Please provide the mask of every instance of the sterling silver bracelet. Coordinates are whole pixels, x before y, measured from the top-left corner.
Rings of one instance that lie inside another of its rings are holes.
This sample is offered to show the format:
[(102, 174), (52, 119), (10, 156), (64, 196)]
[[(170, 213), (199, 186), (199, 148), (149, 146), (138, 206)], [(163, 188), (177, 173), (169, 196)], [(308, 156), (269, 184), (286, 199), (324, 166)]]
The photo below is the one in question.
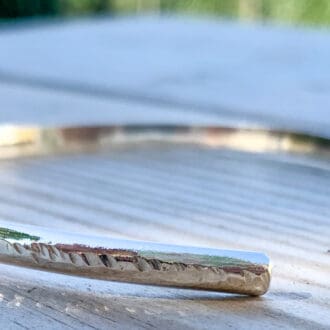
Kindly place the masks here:
[[(268, 290), (271, 277), (271, 269), (269, 259), (263, 253), (243, 251), (212, 249), (126, 240), (120, 240), (107, 237), (88, 236), (49, 230), (40, 227), (0, 221), (0, 262), (48, 271), (92, 278), (144, 284), (226, 292), (253, 295), (262, 295)], [(213, 147), (222, 147), (250, 151), (328, 152), (329, 144), (327, 140), (304, 135), (277, 131), (239, 129), (219, 127), (157, 126), (136, 126), (52, 128), (9, 126), (0, 127), (0, 158), (12, 158), (28, 156), (42, 156), (74, 152), (88, 152), (103, 149), (120, 147), (124, 145), (134, 145), (147, 142), (155, 142), (201, 144)]]

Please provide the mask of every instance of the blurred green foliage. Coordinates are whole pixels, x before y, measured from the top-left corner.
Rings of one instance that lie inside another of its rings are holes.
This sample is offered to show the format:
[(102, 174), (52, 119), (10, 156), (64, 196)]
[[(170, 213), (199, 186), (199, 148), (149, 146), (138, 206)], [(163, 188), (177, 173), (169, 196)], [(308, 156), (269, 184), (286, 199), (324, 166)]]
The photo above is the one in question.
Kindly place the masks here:
[(23, 239), (32, 241), (36, 241), (40, 240), (40, 237), (34, 236), (28, 235), (30, 234), (20, 232), (6, 228), (2, 228), (1, 226), (0, 231), (0, 239), (6, 239), (23, 240)]
[(38, 16), (61, 16), (87, 14), (104, 13), (119, 14), (126, 13), (152, 11), (159, 13), (189, 13), (201, 15), (208, 14), (212, 15), (242, 19), (259, 20), (272, 20), (292, 23), (295, 24), (311, 24), (330, 25), (330, 0), (0, 0), (0, 18), (12, 18)]

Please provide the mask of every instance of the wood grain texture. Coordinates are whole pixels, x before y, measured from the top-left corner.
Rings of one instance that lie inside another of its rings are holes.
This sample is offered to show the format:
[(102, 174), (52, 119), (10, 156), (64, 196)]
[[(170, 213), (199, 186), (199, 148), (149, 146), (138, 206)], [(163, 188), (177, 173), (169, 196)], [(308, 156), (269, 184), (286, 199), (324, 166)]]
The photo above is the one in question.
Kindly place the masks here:
[[(274, 262), (273, 279), (270, 293), (258, 300), (220, 295), (152, 288), (136, 287), (135, 298), (139, 300), (141, 295), (152, 304), (157, 302), (157, 296), (169, 292), (176, 305), (181, 300), (179, 311), (187, 310), (200, 318), (198, 327), (216, 327), (216, 321), (205, 324), (201, 321), (209, 312), (209, 308), (229, 299), (233, 313), (243, 300), (248, 309), (257, 303), (256, 312), (261, 313), (259, 308), (273, 317), (286, 319), (286, 326), (290, 328), (290, 317), (302, 328), (320, 328), (327, 327), (330, 290), (328, 277), (329, 271), (328, 238), (330, 234), (328, 223), (329, 216), (328, 197), (330, 174), (330, 161), (289, 156), (250, 154), (237, 152), (191, 147), (156, 146), (133, 150), (122, 150), (99, 154), (32, 159), (16, 161), (2, 161), (0, 171), (0, 216), (7, 221), (40, 224), (51, 228), (129, 238), (175, 243), (265, 251)], [(198, 312), (198, 308), (192, 310), (180, 296), (185, 295), (212, 297), (212, 302)], [(237, 308), (236, 315), (236, 326), (244, 326), (246, 320)], [(99, 282), (90, 279), (89, 284), (93, 293)], [(136, 310), (136, 305), (128, 299), (127, 308)], [(184, 322), (193, 327), (197, 325), (189, 317)], [(49, 275), (56, 283), (63, 276)], [(76, 295), (81, 294), (79, 285), (75, 285)], [(142, 311), (138, 310), (137, 314), (144, 319)], [(101, 283), (104, 288), (113, 284)], [(39, 274), (29, 270), (24, 273)], [(62, 285), (62, 290), (70, 289)]]
[[(0, 162), (0, 216), (3, 220), (42, 224), (46, 227), (113, 236), (166, 242), (264, 251), (271, 257), (274, 267), (270, 293), (260, 298), (142, 286), (90, 280), (0, 265), (0, 327), (12, 329), (29, 328), (92, 328), (96, 329), (117, 328), (198, 328), (327, 329), (330, 325), (330, 254), (330, 208), (329, 203), (330, 159), (287, 155), (253, 154), (206, 148), (150, 145), (139, 149), (120, 150), (92, 155), (40, 158)], [(325, 68), (329, 66), (329, 33), (324, 32), (171, 19), (167, 20), (141, 19), (120, 20), (88, 20), (33, 29), (7, 30), (0, 33), (1, 60), (0, 89), (0, 122), (47, 125), (146, 123), (162, 123), (260, 125), (285, 127), (329, 135), (329, 76)]]

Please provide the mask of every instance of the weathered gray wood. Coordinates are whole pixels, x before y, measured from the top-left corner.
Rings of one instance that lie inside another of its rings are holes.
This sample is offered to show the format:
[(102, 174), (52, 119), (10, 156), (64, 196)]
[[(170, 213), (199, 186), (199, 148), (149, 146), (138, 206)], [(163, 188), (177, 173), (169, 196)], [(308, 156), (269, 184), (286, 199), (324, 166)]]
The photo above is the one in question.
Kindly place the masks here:
[(329, 326), (330, 290), (328, 276), (330, 271), (328, 250), (329, 246), (329, 162), (290, 156), (257, 155), (192, 147), (160, 148), (149, 147), (136, 150), (114, 151), (108, 154), (30, 159), (15, 161), (2, 161), (0, 165), (0, 216), (8, 221), (17, 221), (82, 232), (163, 242), (265, 251), (272, 259), (274, 266), (271, 292), (264, 297), (257, 299), (217, 294), (118, 284), (47, 274), (1, 266), (2, 278), (3, 308), (13, 307), (20, 310), (15, 304), (21, 300), (23, 307), (37, 314), (26, 319), (28, 325), (37, 322), (48, 322), (49, 317), (39, 314), (35, 304), (47, 305), (50, 315), (54, 309), (55, 326), (60, 319), (75, 327), (79, 327), (81, 323), (98, 328), (110, 326), (113, 319), (114, 326), (167, 327), (217, 328), (220, 321), (226, 327), (295, 327), (312, 329)]
[(89, 19), (59, 24), (46, 25), (40, 28), (4, 30), (0, 35), (0, 79), (35, 86), (46, 85), (52, 88), (72, 91), (76, 93), (128, 100), (157, 107), (163, 104), (199, 112), (217, 114), (238, 120), (242, 123), (251, 123), (299, 129), (329, 136), (330, 120), (329, 112), (330, 94), (329, 56), (330, 52), (330, 35), (329, 31), (231, 23), (206, 20), (169, 18), (142, 18), (120, 19)]
[(77, 95), (75, 94), (41, 89), (13, 84), (0, 83), (0, 124), (26, 124), (48, 126), (91, 125), (122, 124), (135, 124), (139, 123), (152, 124), (162, 123), (175, 124), (222, 124), (227, 123), (234, 124), (235, 122), (224, 119), (217, 115), (200, 113), (192, 111), (184, 111), (179, 107), (157, 106), (137, 103), (127, 100), (108, 100), (87, 96)]
[[(258, 155), (198, 148), (150, 148), (117, 152), (104, 155), (10, 161), (0, 161), (0, 217), (6, 220), (34, 223), (42, 221), (45, 226), (96, 233), (94, 224), (102, 225), (102, 234), (160, 241), (266, 251), (274, 262), (274, 276), (270, 292), (262, 298), (251, 298), (211, 293), (103, 282), (32, 271), (0, 264), (0, 328), (7, 328), (178, 328), (280, 328), (325, 329), (330, 326), (329, 310), (330, 306), (329, 199), (330, 160), (278, 155)], [(128, 123), (263, 124), (300, 129), (329, 136), (330, 116), (328, 112), (329, 104), (329, 33), (323, 32), (171, 19), (157, 20), (149, 19), (88, 20), (54, 26), (0, 33), (0, 122), (44, 125), (113, 124)]]

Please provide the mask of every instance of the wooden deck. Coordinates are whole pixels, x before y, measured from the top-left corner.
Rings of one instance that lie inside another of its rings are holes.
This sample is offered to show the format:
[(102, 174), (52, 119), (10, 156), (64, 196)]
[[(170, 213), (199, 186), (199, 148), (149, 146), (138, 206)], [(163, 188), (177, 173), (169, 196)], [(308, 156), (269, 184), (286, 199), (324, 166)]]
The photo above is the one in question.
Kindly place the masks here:
[[(1, 160), (0, 165), (0, 217), (5, 220), (40, 224), (83, 232), (172, 243), (264, 251), (270, 256), (274, 266), (272, 284), (269, 293), (259, 298), (107, 282), (46, 273), (0, 264), (0, 327), (13, 329), (26, 328), (171, 328), (206, 329), (227, 328), (273, 328), (326, 329), (330, 327), (330, 159), (307, 156), (250, 153), (193, 146), (148, 145), (137, 149), (121, 150), (96, 154), (41, 158), (28, 158), (17, 161)], [(330, 33), (312, 30), (266, 27), (174, 18), (89, 19), (19, 28), (0, 30), (0, 124), (36, 124), (46, 126), (145, 123), (201, 124), (285, 128), (330, 138), (330, 77), (328, 73), (330, 44)]]

